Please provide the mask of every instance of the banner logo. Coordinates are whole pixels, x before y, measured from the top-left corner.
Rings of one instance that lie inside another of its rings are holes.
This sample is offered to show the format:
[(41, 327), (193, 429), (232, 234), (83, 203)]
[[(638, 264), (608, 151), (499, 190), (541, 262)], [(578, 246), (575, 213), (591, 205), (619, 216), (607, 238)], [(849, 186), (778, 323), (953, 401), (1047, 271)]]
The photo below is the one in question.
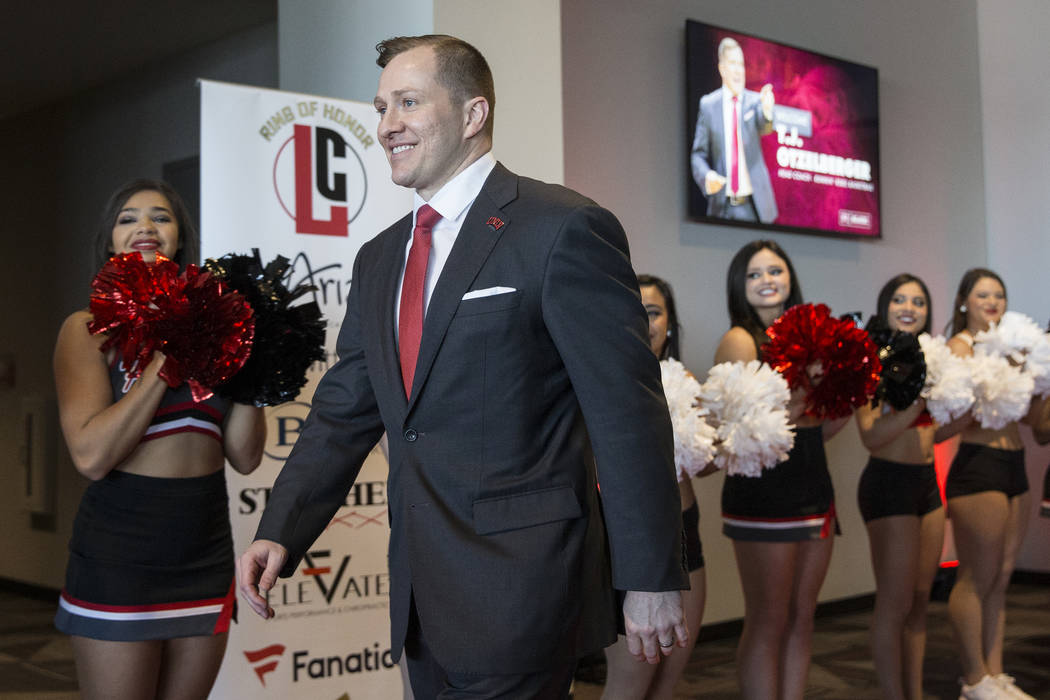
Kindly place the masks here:
[(285, 403), (266, 411), (267, 431), (267, 443), (265, 451), (266, 456), (273, 460), (282, 461), (286, 460), (303, 427), (311, 405), (305, 402), (296, 401)]
[(367, 194), (367, 179), (363, 162), (358, 154), (340, 131), (326, 127), (295, 123), (292, 134), (279, 148), (273, 165), (273, 186), (280, 205), (294, 222), (296, 233), (347, 237), (349, 224), (361, 213)]
[[(274, 644), (254, 651), (248, 650), (243, 652), (247, 660), (252, 666), (262, 685), (265, 686), (265, 675), (275, 670), (279, 662), (279, 658), (284, 654), (286, 647), (281, 644)], [(267, 662), (266, 660), (272, 657), (279, 657)]]

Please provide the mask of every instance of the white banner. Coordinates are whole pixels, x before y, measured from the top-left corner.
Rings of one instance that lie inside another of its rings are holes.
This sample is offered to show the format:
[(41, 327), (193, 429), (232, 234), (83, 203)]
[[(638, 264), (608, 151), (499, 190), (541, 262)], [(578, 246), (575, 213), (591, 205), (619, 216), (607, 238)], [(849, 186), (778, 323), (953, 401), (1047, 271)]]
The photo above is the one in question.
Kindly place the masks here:
[[(411, 209), (411, 192), (392, 184), (385, 155), (375, 140), (378, 118), (372, 105), (202, 80), (201, 155), (201, 221), (203, 258), (260, 250), (263, 264), (281, 254), (290, 260), (289, 287), (305, 281), (318, 287), (314, 295), (327, 321), (326, 361), (310, 369), (308, 382), (296, 401), (266, 410), (268, 434), (263, 464), (249, 477), (227, 470), (235, 550), (239, 555), (251, 541), (271, 487), (304, 422), (317, 381), (331, 362), (358, 247)], [(369, 457), (346, 502), (291, 578), (281, 579), (269, 597), (276, 617), (264, 622), (243, 603), (231, 631), (226, 656), (211, 698), (297, 698), (358, 700), (401, 697), (401, 678), (390, 654), (386, 463), (378, 449)]]

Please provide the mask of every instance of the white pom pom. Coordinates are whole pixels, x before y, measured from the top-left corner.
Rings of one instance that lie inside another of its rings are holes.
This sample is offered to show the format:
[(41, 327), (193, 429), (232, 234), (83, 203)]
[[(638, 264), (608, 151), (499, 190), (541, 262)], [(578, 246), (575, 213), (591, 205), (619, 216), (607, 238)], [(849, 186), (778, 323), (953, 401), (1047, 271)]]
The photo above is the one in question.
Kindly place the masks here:
[(705, 411), (695, 406), (701, 387), (699, 383), (678, 360), (668, 359), (660, 362), (663, 387), (670, 414), (674, 436), (675, 462), (679, 482), (694, 476), (713, 460), (716, 450), (714, 446), (717, 431), (704, 420)]
[(760, 476), (763, 469), (771, 468), (786, 459), (794, 441), (786, 407), (791, 395), (787, 383), (779, 373), (757, 360), (746, 363), (721, 363), (711, 369), (708, 379), (701, 388), (700, 404), (709, 414), (708, 419), (717, 429), (718, 453), (715, 459), (716, 465), (733, 475)]
[(1042, 333), (1040, 339), (1028, 353), (1025, 364), (1025, 371), (1034, 379), (1034, 393), (1039, 396), (1045, 396), (1050, 394), (1050, 334)]
[(918, 337), (924, 356), (927, 369), (926, 381), (920, 395), (925, 399), (927, 409), (934, 421), (941, 425), (946, 424), (966, 413), (974, 405), (974, 384), (969, 367), (964, 358), (957, 356), (947, 347), (945, 339), (941, 336), (933, 337), (925, 333)]
[(1011, 359), (1017, 364), (1023, 364), (1026, 355), (1041, 339), (1045, 335), (1040, 327), (1029, 317), (1018, 312), (1006, 311), (998, 323), (991, 323), (988, 330), (977, 333), (974, 339), (975, 352), (982, 351), (987, 354), (997, 355)]
[(975, 352), (974, 356), (967, 359), (974, 382), (975, 401), (973, 410), (974, 416), (983, 428), (1000, 430), (1010, 423), (1019, 420), (1027, 413), (1034, 387), (1034, 379), (1018, 367), (1013, 365), (1004, 357), (983, 352)]

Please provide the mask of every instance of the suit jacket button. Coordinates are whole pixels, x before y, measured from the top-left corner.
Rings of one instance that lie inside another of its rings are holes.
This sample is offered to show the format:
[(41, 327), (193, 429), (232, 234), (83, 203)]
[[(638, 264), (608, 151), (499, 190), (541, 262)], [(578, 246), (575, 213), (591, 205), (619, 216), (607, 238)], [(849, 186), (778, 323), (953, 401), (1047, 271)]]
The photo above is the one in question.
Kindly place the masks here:
[(417, 440), (418, 434), (416, 430), (410, 428), (405, 430), (403, 434), (404, 439), (409, 442), (413, 442)]

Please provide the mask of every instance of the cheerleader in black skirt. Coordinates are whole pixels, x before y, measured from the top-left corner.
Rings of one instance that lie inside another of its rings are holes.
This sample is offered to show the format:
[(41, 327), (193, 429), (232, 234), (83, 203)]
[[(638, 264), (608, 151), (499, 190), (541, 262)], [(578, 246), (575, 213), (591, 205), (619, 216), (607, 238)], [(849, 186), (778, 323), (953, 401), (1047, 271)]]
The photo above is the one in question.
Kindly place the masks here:
[[(234, 608), (234, 565), (224, 472), (225, 460), (242, 473), (250, 473), (261, 461), (266, 426), (261, 409), (216, 398), (196, 403), (185, 385), (170, 389), (158, 373), (166, 358), (158, 351), (137, 378), (115, 352), (99, 352), (107, 336), (89, 334), (90, 311), (80, 310), (71, 315), (61, 327), (55, 351), (54, 366), (61, 424), (76, 469), (90, 480), (75, 519), (65, 585), (56, 617), (56, 627), (71, 636), (81, 694), (85, 698), (206, 698), (218, 673)], [(199, 242), (182, 200), (167, 183), (140, 180), (123, 187), (111, 197), (96, 237), (96, 270), (113, 254), (139, 252), (147, 263), (153, 263), (158, 253), (183, 265), (197, 261)]]
[[(822, 444), (848, 421), (848, 417), (827, 422), (801, 415), (806, 403), (805, 395), (794, 395), (788, 411), (795, 426), (795, 442), (788, 459), (757, 477), (726, 475), (722, 492), (723, 532), (732, 539), (745, 600), (745, 622), (737, 653), (737, 673), (744, 700), (802, 700), (809, 666), (815, 608), (832, 552), (833, 535), (837, 529), (832, 485)], [(766, 341), (765, 331), (787, 308), (802, 303), (800, 285), (786, 253), (773, 241), (752, 241), (735, 254), (728, 271), (727, 290), (731, 329), (723, 336), (716, 352), (715, 363), (761, 360), (761, 347)]]

